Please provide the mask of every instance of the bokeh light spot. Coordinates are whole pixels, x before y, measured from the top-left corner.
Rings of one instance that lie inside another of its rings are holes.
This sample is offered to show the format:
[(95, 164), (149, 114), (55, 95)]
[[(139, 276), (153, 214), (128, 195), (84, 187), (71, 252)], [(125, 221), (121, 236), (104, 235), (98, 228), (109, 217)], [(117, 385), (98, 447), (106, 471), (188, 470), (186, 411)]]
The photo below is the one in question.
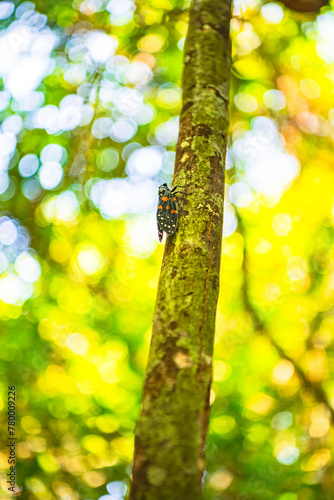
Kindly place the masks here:
[(17, 225), (11, 220), (7, 217), (5, 216), (0, 218), (0, 243), (7, 246), (13, 244), (18, 236), (18, 232)]
[(281, 360), (275, 367), (272, 373), (272, 381), (279, 385), (284, 385), (288, 383), (292, 376), (294, 372), (294, 368), (292, 363), (290, 361), (286, 360)]
[(35, 174), (38, 169), (39, 165), (39, 161), (38, 157), (34, 154), (28, 154), (23, 157), (22, 158), (19, 163), (19, 171), (23, 178), (24, 177), (29, 177)]
[(228, 487), (231, 483), (233, 479), (233, 475), (230, 471), (224, 470), (220, 471), (218, 471), (211, 475), (209, 479), (209, 483), (210, 487), (216, 491), (222, 491), (228, 488)]
[(275, 448), (276, 457), (278, 461), (279, 462), (284, 465), (290, 465), (297, 461), (300, 453), (298, 448), (294, 446), (282, 444), (277, 447), (277, 451)]
[(258, 103), (256, 97), (250, 94), (244, 93), (238, 93), (234, 98), (235, 105), (242, 111), (245, 113), (252, 113), (256, 111), (258, 107)]
[(53, 161), (48, 161), (42, 165), (39, 171), (39, 179), (41, 184), (44, 189), (49, 190), (55, 189), (61, 181), (63, 176), (63, 171), (61, 166), (59, 162)]
[(66, 340), (66, 344), (72, 352), (78, 355), (85, 355), (88, 350), (90, 345), (88, 340), (83, 334), (79, 333), (75, 333), (68, 335)]
[(154, 53), (159, 51), (163, 48), (165, 41), (163, 37), (159, 35), (155, 34), (151, 34), (145, 36), (139, 40), (138, 44), (138, 48), (145, 51), (150, 53)]
[(15, 8), (15, 5), (11, 2), (4, 1), (0, 3), (0, 20), (8, 18), (13, 12)]
[(31, 255), (26, 252), (20, 254), (17, 258), (15, 262), (15, 269), (19, 276), (25, 281), (29, 283), (33, 283), (39, 279), (41, 272), (41, 268), (39, 264), (35, 258)]
[(264, 18), (268, 23), (273, 24), (279, 24), (282, 20), (284, 16), (284, 13), (282, 7), (276, 3), (272, 2), (266, 4), (261, 7), (261, 13)]
[(85, 245), (80, 251), (78, 255), (77, 260), (80, 269), (85, 275), (89, 275), (97, 273), (103, 266), (105, 262), (105, 260), (101, 254), (95, 246)]

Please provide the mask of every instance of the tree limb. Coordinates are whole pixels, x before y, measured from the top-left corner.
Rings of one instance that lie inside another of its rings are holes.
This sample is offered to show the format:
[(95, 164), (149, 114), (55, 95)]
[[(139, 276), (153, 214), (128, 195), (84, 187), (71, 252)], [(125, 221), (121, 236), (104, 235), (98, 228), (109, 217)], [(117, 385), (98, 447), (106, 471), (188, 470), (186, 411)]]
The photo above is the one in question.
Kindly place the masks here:
[(246, 241), (245, 230), (242, 217), (236, 208), (238, 223), (238, 228), (240, 233), (244, 238), (245, 243), (244, 245), (243, 268), (243, 277), (244, 275), (242, 295), (243, 293), (243, 300), (245, 308), (251, 316), (255, 330), (261, 331), (269, 338), (271, 343), (281, 357), (291, 362), (304, 387), (311, 389), (318, 402), (325, 404), (329, 411), (332, 418), (331, 420), (334, 424), (334, 410), (329, 402), (326, 394), (320, 384), (316, 384), (309, 380), (303, 370), (294, 359), (290, 357), (280, 345), (272, 338), (267, 329), (265, 323), (261, 318), (251, 302), (248, 286), (249, 278), (249, 274), (247, 266), (247, 259), (248, 261)]
[(144, 387), (141, 413), (136, 431), (133, 479), (130, 495), (130, 500), (202, 500), (201, 485), (204, 467), (204, 446), (208, 423), (216, 307), (218, 296), (223, 214), (224, 173), (227, 132), (229, 118), (228, 109), (230, 66), (231, 62), (229, 32), (231, 9), (229, 1), (194, 0), (190, 16), (188, 35), (185, 46), (185, 63), (183, 79), (183, 107), (180, 119), (180, 131), (176, 154), (174, 181), (187, 195), (180, 194), (178, 198), (180, 217), (178, 230), (174, 236), (167, 239), (158, 288), (150, 351)]

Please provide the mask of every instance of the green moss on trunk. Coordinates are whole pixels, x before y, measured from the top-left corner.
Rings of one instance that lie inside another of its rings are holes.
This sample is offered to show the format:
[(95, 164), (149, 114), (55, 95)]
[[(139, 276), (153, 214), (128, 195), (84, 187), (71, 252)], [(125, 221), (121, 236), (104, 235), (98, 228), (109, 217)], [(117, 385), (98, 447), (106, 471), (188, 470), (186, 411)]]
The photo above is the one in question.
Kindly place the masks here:
[(180, 186), (185, 193), (178, 196), (179, 214), (179, 225), (175, 236), (167, 239), (160, 277), (153, 323), (152, 338), (144, 388), (141, 414), (137, 425), (133, 469), (133, 481), (130, 494), (130, 500), (202, 500), (201, 482), (204, 468), (204, 447), (209, 415), (209, 402), (216, 309), (218, 296), (223, 216), (224, 171), (228, 118), (228, 103), (230, 68), (230, 50), (229, 31), (231, 4), (229, 0), (194, 0), (185, 47), (185, 63), (183, 79), (183, 105), (173, 184)]

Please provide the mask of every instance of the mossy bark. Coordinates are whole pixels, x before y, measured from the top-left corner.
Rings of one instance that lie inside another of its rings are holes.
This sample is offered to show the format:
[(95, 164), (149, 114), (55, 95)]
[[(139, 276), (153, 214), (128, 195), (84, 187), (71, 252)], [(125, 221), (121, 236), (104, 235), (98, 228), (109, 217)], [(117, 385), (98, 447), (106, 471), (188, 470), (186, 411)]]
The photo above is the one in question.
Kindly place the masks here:
[(143, 394), (142, 408), (136, 431), (133, 479), (130, 495), (130, 500), (202, 500), (202, 481), (204, 466), (204, 448), (209, 416), (209, 402), (216, 309), (218, 299), (224, 198), (224, 170), (227, 135), (230, 68), (230, 49), (229, 30), (231, 11), (230, 0), (194, 0), (190, 16), (188, 35), (185, 46), (185, 62), (183, 80), (183, 103), (173, 185), (178, 185), (183, 192), (178, 195), (179, 225), (176, 234), (167, 239), (158, 288), (150, 351)]

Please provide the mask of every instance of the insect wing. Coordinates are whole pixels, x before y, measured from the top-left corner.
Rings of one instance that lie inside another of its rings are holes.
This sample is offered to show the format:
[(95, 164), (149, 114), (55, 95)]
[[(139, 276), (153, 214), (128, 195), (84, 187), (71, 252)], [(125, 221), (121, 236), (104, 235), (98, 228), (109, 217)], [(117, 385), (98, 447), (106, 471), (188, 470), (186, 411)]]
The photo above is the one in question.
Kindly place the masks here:
[(167, 193), (166, 191), (162, 196), (159, 197), (159, 201), (157, 213), (157, 221), (158, 229), (159, 241), (162, 241), (163, 231), (165, 231), (167, 235), (171, 236), (175, 233), (177, 226), (178, 217), (177, 210), (176, 201), (171, 191), (169, 189)]
[(164, 201), (160, 196), (159, 201), (157, 213), (157, 223), (159, 240), (161, 243), (163, 236), (163, 231), (166, 230), (166, 226), (168, 211), (166, 208), (168, 205), (166, 201)]
[(163, 238), (163, 231), (162, 218), (162, 214), (163, 210), (159, 208), (161, 207), (160, 202), (159, 205), (157, 213), (157, 222), (158, 234), (159, 242), (161, 242)]
[(165, 229), (166, 233), (170, 236), (174, 234), (177, 228), (178, 217), (176, 201), (174, 197), (172, 196), (171, 196), (168, 202), (169, 209), (167, 215), (168, 227), (169, 228)]

